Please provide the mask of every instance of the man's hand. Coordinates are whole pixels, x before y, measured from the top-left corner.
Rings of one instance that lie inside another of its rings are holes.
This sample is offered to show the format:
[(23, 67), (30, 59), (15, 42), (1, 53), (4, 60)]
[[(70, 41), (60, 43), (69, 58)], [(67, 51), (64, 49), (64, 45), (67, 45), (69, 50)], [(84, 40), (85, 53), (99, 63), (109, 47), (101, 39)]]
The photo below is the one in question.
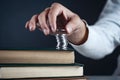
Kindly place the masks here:
[(56, 32), (58, 28), (62, 28), (62, 29), (64, 28), (66, 30), (67, 38), (71, 43), (79, 45), (80, 44), (84, 43), (87, 39), (88, 31), (86, 27), (84, 22), (81, 20), (79, 16), (71, 11), (65, 7), (58, 3), (54, 3), (51, 5), (52, 6), (48, 8), (44, 10), (44, 11), (37, 15), (33, 15), (33, 17), (28, 21), (27, 22), (25, 27), (28, 28), (29, 28), (30, 31), (34, 31), (36, 29), (36, 25), (37, 25), (39, 29), (43, 31), (45, 35), (48, 35), (52, 33), (56, 33)]

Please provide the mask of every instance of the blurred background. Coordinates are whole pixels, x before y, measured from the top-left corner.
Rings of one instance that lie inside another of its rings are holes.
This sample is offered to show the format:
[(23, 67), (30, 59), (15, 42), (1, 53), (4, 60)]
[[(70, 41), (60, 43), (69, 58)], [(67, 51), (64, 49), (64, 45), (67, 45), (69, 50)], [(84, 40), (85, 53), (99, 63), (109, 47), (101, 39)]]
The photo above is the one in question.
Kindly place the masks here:
[[(98, 18), (106, 2), (106, 0), (0, 0), (0, 49), (29, 49), (54, 48), (56, 47), (56, 41), (55, 37), (50, 35), (48, 36), (44, 36), (44, 35), (41, 31), (37, 30), (33, 31), (35, 32), (29, 32), (26, 28), (25, 30), (25, 25), (26, 21), (30, 19), (34, 14), (38, 14), (48, 7), (54, 2), (58, 2), (62, 4), (72, 11), (78, 14), (81, 18), (85, 19), (88, 23), (90, 25), (94, 24), (95, 22)], [(75, 51), (76, 61), (85, 65), (85, 75), (112, 75), (112, 74), (116, 67), (117, 63), (117, 58), (119, 49), (117, 48), (114, 52), (114, 54), (109, 55), (104, 58), (100, 60), (93, 60), (85, 57), (81, 55)], [(72, 48), (70, 45), (68, 46), (71, 48)]]

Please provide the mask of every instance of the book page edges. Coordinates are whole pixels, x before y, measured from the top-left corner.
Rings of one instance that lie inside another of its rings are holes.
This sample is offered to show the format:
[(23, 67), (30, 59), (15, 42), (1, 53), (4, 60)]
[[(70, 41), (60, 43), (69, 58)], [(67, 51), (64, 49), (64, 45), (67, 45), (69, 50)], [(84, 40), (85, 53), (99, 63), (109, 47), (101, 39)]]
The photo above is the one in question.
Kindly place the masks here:
[(18, 51), (12, 50), (14, 51), (10, 50), (11, 51), (7, 50), (9, 51), (5, 50), (0, 50), (0, 63), (56, 63), (60, 64), (61, 63), (74, 63), (75, 59), (74, 61), (75, 58), (74, 53), (74, 51), (20, 51), (22, 50)]

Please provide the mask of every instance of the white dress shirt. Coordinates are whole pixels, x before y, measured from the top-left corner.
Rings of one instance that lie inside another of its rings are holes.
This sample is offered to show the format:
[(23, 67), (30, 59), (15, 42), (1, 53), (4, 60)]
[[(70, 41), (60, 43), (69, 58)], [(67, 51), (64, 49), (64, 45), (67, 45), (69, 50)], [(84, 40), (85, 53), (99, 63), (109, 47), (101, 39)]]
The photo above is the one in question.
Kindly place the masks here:
[(98, 59), (102, 58), (107, 55), (111, 53), (112, 53), (113, 50), (119, 45), (120, 45), (120, 0), (108, 0), (106, 5), (101, 14), (98, 21), (93, 25), (87, 25), (89, 32), (87, 41), (84, 44), (80, 45), (75, 45), (71, 44), (75, 49), (83, 55), (87, 57), (93, 58), (94, 59)]
[(119, 45), (120, 45), (120, 0), (107, 0), (107, 2), (97, 22), (93, 25), (87, 25), (88, 29), (89, 32), (87, 41), (83, 44), (81, 45), (77, 45), (71, 44), (75, 50), (76, 50), (83, 55), (90, 58), (95, 59), (99, 59), (103, 58), (107, 55), (111, 54), (115, 48)]

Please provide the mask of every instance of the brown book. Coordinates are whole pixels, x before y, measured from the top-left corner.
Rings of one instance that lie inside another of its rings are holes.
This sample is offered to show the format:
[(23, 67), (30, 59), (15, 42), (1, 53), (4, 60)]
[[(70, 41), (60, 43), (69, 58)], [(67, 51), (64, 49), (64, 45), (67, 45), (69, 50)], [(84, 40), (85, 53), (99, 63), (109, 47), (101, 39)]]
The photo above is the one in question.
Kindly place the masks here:
[(74, 51), (70, 50), (66, 51), (60, 50), (0, 50), (0, 63), (13, 63), (11, 64), (15, 63), (19, 64), (20, 63), (29, 63), (27, 64), (31, 63), (34, 64), (38, 63), (47, 64), (49, 63), (54, 64), (67, 64), (74, 63)]
[(60, 78), (69, 77), (79, 77), (83, 76), (83, 65), (81, 64), (53, 64), (55, 65), (51, 64), (48, 64), (44, 65), (46, 64), (42, 65), (44, 64), (40, 64), (37, 66), (38, 65), (34, 66), (34, 65), (21, 66), (15, 65), (17, 66), (9, 65), (11, 66), (7, 65), (1, 65), (0, 72), (0, 78), (3, 79), (19, 78), (55, 78), (59, 77), (57, 78), (62, 77)]

